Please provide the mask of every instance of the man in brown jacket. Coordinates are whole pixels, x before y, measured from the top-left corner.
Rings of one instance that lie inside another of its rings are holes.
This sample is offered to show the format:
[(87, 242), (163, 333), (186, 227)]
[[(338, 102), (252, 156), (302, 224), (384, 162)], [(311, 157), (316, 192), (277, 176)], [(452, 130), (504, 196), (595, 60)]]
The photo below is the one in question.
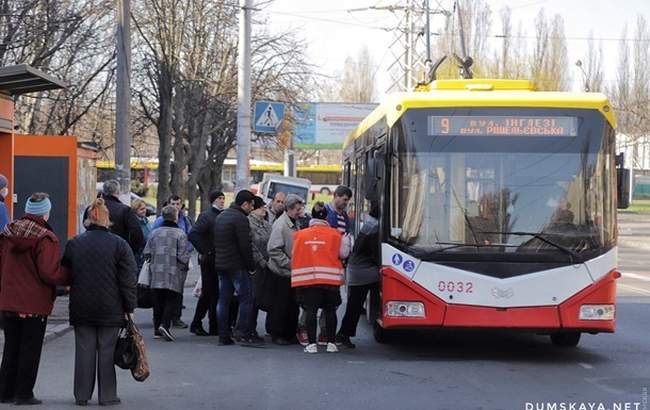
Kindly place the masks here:
[(4, 328), (5, 340), (2, 363), (0, 370), (0, 402), (5, 403), (13, 402), (20, 405), (38, 404), (42, 402), (35, 398), (33, 392), (39, 365), (47, 318), (51, 314), (56, 293), (56, 285), (63, 285), (68, 283), (67, 271), (61, 267), (59, 242), (51, 227), (47, 223), (52, 205), (46, 193), (35, 193), (27, 200), (24, 217), (8, 224), (0, 234), (0, 311), (4, 316)]

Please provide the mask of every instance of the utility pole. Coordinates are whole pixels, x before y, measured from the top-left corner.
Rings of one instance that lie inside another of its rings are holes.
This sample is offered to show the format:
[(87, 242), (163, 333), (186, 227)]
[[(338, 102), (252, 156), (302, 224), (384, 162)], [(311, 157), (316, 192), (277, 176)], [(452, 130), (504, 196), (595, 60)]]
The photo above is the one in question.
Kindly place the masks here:
[[(402, 91), (412, 91), (416, 83), (423, 78), (419, 78), (429, 72), (432, 66), (430, 37), (432, 34), (430, 20), (430, 15), (442, 15), (448, 18), (452, 13), (442, 8), (430, 9), (428, 0), (407, 0), (406, 5), (374, 6), (367, 10), (376, 10), (389, 11), (396, 17), (397, 23), (394, 33), (393, 40), (389, 47), (393, 60), (388, 69), (391, 83), (387, 92)], [(350, 11), (363, 11), (354, 9)]]
[(115, 166), (115, 176), (120, 184), (120, 197), (123, 202), (130, 204), (130, 167), (131, 137), (129, 132), (130, 116), (130, 83), (131, 61), (130, 24), (130, 0), (117, 0), (117, 65), (116, 88), (116, 120)]
[(239, 27), (238, 62), (238, 100), (237, 123), (237, 155), (236, 178), (236, 192), (249, 188), (250, 165), (251, 129), (251, 83), (250, 79), (251, 75), (251, 18), (252, 0), (240, 0)]
[(415, 11), (413, 7), (414, 3), (413, 0), (407, 0), (407, 5), (405, 11), (405, 20), (406, 24), (404, 29), (405, 31), (405, 54), (406, 58), (405, 65), (405, 71), (404, 86), (406, 90), (410, 91), (413, 87), (413, 81), (414, 69), (413, 65), (414, 59), (414, 40), (413, 42), (414, 34), (414, 17)]

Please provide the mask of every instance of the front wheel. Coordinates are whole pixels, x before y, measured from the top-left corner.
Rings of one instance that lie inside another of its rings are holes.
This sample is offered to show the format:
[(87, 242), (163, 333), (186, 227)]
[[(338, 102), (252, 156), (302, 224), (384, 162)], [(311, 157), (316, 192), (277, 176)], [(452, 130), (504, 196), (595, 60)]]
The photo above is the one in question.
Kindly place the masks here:
[(576, 347), (580, 341), (581, 333), (579, 332), (557, 332), (550, 335), (551, 340), (553, 345), (561, 347)]

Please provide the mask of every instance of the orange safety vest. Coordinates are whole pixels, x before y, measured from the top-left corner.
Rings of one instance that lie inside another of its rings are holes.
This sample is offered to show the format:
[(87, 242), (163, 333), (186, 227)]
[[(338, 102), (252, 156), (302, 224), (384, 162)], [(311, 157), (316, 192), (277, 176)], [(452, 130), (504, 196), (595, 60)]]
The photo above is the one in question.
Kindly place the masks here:
[(292, 258), (291, 263), (291, 286), (296, 287), (320, 285), (327, 285), (340, 286), (344, 284), (343, 266), (339, 258), (339, 251), (341, 244), (342, 236), (337, 230), (328, 226), (316, 225), (294, 233)]

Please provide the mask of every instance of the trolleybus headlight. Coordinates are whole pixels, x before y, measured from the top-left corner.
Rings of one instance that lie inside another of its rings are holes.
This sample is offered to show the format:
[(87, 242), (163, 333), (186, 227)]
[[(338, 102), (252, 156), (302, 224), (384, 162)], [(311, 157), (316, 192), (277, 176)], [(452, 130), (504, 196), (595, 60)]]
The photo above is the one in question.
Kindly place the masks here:
[(615, 306), (610, 304), (605, 304), (603, 305), (582, 305), (580, 309), (579, 320), (614, 320), (615, 314)]
[(424, 303), (418, 302), (395, 301), (390, 301), (386, 303), (386, 316), (405, 317), (425, 317)]

